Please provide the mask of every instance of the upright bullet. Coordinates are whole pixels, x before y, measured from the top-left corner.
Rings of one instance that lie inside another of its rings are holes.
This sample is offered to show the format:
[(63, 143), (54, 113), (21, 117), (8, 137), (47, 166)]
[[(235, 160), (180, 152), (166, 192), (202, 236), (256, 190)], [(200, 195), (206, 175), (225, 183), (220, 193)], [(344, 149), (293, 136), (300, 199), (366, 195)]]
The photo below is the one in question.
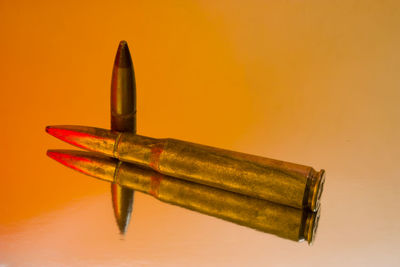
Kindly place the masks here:
[(93, 127), (77, 126), (49, 126), (45, 130), (54, 136), (79, 147), (104, 154), (128, 162), (151, 168), (163, 174), (178, 178), (246, 195), (297, 208), (307, 208), (313, 211), (318, 209), (324, 182), (324, 170), (317, 172), (311, 167), (256, 156), (192, 143), (174, 139), (158, 139), (126, 133), (119, 133)]
[(126, 41), (121, 41), (118, 48), (113, 67), (111, 87), (111, 128), (116, 131), (123, 132), (136, 132), (136, 87), (134, 71), (130, 52)]
[(239, 224), (284, 238), (296, 241), (307, 240), (310, 244), (314, 241), (319, 218), (319, 209), (314, 213), (306, 209), (298, 209), (243, 195), (163, 175), (151, 170), (146, 169), (97, 154), (88, 152), (68, 150), (48, 150), (47, 155), (65, 165), (83, 173), (103, 180), (116, 183), (149, 194), (162, 201)]
[[(122, 132), (127, 132), (136, 133), (136, 94), (135, 77), (130, 52), (126, 41), (121, 41), (119, 44), (115, 59), (112, 73), (110, 105), (111, 109), (111, 130)], [(133, 189), (121, 186), (115, 183), (111, 183), (112, 204), (117, 224), (122, 235), (126, 232), (132, 212), (134, 193)]]

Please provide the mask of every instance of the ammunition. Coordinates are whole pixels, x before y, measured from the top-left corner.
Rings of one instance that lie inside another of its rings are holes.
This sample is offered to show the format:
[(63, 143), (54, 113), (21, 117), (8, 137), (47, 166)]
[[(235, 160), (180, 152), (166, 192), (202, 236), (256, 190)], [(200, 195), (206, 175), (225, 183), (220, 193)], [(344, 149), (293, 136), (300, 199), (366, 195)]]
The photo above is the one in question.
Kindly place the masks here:
[(111, 128), (116, 131), (123, 132), (136, 132), (136, 89), (135, 78), (131, 56), (126, 41), (121, 41), (118, 48), (113, 67), (111, 87)]
[(97, 128), (81, 126), (49, 126), (45, 130), (55, 137), (82, 148), (101, 153), (128, 162), (151, 168), (162, 174), (230, 191), (297, 208), (308, 208), (314, 211), (318, 209), (324, 182), (324, 169), (318, 172), (310, 167), (265, 158), (211, 147), (173, 139), (158, 139), (126, 133), (119, 133)]
[[(136, 94), (135, 77), (130, 52), (126, 41), (121, 41), (119, 44), (115, 59), (112, 73), (110, 105), (111, 109), (111, 130), (122, 132), (129, 132), (136, 133)], [(121, 234), (125, 234), (131, 215), (134, 195), (134, 191), (130, 188), (124, 187), (112, 182), (111, 187), (112, 201), (114, 213)]]
[(298, 209), (243, 195), (167, 176), (148, 169), (141, 168), (137, 166), (98, 154), (89, 152), (65, 150), (48, 150), (47, 155), (61, 163), (85, 174), (107, 181), (116, 183), (153, 196), (162, 201), (239, 224), (284, 238), (296, 241), (306, 240), (311, 244), (314, 240), (319, 218), (319, 212), (312, 212), (307, 209)]

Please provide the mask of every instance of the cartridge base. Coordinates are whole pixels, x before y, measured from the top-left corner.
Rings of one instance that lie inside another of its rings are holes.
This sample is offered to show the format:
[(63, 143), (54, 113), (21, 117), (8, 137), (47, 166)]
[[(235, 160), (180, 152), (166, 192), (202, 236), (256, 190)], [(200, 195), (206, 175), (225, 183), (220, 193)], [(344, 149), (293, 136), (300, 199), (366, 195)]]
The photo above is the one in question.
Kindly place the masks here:
[(308, 194), (308, 199), (307, 204), (310, 208), (312, 211), (316, 212), (319, 208), (321, 201), (321, 197), (325, 180), (325, 170), (321, 170), (318, 172), (313, 171), (311, 177), (310, 176), (311, 181)]
[(310, 212), (307, 217), (305, 226), (304, 231), (304, 236), (305, 240), (307, 240), (309, 245), (313, 245), (312, 244), (314, 241), (316, 236), (316, 232), (318, 227), (319, 220), (321, 212), (321, 209), (320, 206), (316, 212)]

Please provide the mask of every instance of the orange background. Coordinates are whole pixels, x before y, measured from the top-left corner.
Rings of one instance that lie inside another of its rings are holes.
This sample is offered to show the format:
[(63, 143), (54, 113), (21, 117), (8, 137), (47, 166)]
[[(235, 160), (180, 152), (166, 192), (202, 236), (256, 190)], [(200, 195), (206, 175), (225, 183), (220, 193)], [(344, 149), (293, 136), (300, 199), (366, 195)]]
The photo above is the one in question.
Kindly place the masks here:
[[(0, 112), (3, 126), (0, 135), (2, 181), (0, 191), (0, 264), (45, 266), (62, 264), (73, 265), (99, 264), (129, 266), (181, 266), (216, 265), (238, 266), (349, 265), (356, 266), (399, 265), (400, 142), (400, 3), (396, 1), (72, 1), (0, 1)], [(136, 73), (139, 134), (155, 137), (171, 137), (308, 165), (327, 170), (327, 181), (322, 203), (322, 215), (316, 243), (311, 249), (304, 243), (295, 243), (159, 202), (140, 193), (136, 193), (131, 225), (122, 241), (112, 214), (109, 184), (73, 172), (45, 156), (48, 148), (73, 148), (44, 133), (45, 125), (75, 124), (109, 128), (109, 105), (111, 70), (118, 42), (123, 39), (128, 41)]]

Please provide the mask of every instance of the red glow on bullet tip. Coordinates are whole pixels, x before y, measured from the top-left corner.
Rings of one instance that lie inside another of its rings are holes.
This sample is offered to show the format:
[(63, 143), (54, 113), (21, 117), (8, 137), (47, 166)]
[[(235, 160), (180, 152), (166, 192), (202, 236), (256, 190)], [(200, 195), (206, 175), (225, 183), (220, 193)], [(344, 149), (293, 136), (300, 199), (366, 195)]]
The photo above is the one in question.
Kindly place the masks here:
[(77, 131), (78, 130), (72, 130), (60, 128), (53, 127), (51, 126), (47, 126), (46, 128), (46, 132), (55, 137), (59, 139), (68, 143), (84, 149), (91, 149), (86, 146), (82, 145), (82, 142), (78, 141), (81, 139), (88, 139), (92, 138), (99, 139), (99, 137), (98, 136), (94, 136), (90, 134)]
[(87, 157), (68, 154), (68, 153), (57, 151), (47, 151), (47, 155), (51, 158), (66, 166), (83, 173), (88, 175), (92, 175), (78, 166), (81, 164), (84, 163), (92, 163), (93, 161)]

